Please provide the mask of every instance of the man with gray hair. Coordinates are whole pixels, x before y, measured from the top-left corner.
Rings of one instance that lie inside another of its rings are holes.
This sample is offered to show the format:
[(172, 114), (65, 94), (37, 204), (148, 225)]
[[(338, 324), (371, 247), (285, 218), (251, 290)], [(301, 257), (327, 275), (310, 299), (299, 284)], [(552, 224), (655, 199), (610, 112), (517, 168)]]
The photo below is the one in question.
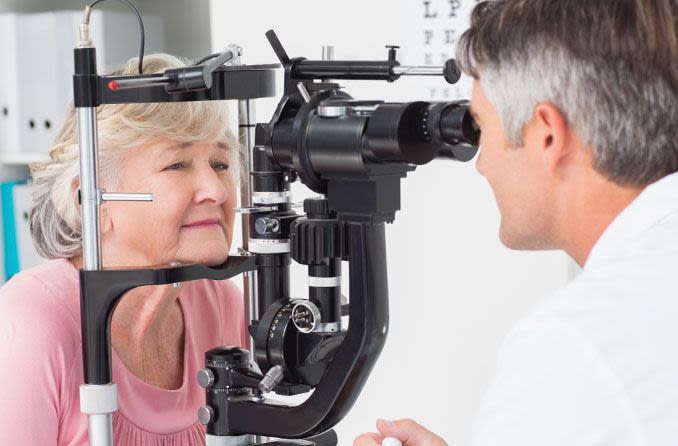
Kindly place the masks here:
[[(678, 0), (501, 0), (482, 2), (473, 11), (471, 28), (461, 37), (457, 56), (463, 70), (474, 77), (472, 110), (482, 132), (477, 167), (491, 185), (501, 213), (500, 239), (509, 248), (524, 250), (563, 249), (584, 269), (580, 275), (563, 289), (545, 299), (510, 332), (500, 350), (497, 376), (487, 393), (473, 429), (473, 446), (507, 445), (641, 445), (666, 446), (678, 444), (678, 183)], [(443, 446), (445, 441), (411, 420), (379, 421), (379, 433), (365, 434), (356, 439), (355, 446), (379, 445), (385, 437), (396, 437), (407, 446)]]

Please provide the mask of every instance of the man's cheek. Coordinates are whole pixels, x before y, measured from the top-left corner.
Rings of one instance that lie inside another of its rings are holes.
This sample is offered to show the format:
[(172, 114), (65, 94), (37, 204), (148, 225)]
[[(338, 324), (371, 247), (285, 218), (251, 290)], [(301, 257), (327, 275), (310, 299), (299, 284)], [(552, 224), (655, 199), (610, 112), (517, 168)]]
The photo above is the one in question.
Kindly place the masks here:
[(484, 175), (481, 164), (482, 158), (482, 154), (479, 154), (476, 159), (475, 166), (477, 171), (482, 175)]

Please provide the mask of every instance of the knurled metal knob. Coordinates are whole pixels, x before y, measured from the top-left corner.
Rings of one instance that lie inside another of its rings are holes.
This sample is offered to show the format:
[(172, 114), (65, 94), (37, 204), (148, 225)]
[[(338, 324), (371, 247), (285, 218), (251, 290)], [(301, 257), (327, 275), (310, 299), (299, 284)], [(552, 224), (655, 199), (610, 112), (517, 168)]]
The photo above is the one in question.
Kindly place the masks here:
[(278, 220), (266, 217), (261, 217), (263, 218), (258, 218), (255, 222), (255, 231), (261, 235), (278, 232), (280, 228), (280, 224)]
[(206, 425), (213, 421), (215, 416), (214, 410), (210, 406), (206, 405), (201, 407), (198, 410), (198, 418), (200, 422), (204, 425)]
[(215, 378), (214, 374), (210, 368), (206, 368), (200, 370), (197, 374), (197, 380), (199, 385), (204, 388), (208, 388), (212, 386), (215, 382)]
[(270, 369), (265, 375), (259, 384), (259, 388), (264, 392), (270, 392), (278, 386), (282, 381), (284, 377), (284, 373), (282, 367), (277, 365)]

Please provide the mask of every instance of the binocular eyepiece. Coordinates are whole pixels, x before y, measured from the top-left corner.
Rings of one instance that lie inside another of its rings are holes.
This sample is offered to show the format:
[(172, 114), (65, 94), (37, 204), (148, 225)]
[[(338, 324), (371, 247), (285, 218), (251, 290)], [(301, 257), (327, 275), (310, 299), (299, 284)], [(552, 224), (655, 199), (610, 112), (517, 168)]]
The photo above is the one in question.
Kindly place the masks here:
[(259, 140), (258, 145), (266, 146), (276, 163), (284, 169), (298, 172), (308, 187), (322, 193), (322, 177), (354, 177), (367, 174), (380, 165), (394, 164), (411, 165), (423, 165), (437, 158), (467, 162), (477, 154), (480, 131), (470, 113), (468, 101), (436, 102), (386, 103), (382, 101), (359, 101), (339, 96), (330, 96), (313, 103), (306, 103), (283, 114), (267, 131), (268, 141)]
[(391, 162), (401, 162), (418, 165), (425, 164), (435, 159), (450, 159), (464, 162), (472, 159), (477, 154), (480, 131), (470, 112), (469, 101), (462, 100), (458, 101), (430, 103), (424, 102), (416, 102), (404, 104), (384, 104), (376, 109), (367, 132), (370, 136), (366, 153), (367, 158), (376, 163)]

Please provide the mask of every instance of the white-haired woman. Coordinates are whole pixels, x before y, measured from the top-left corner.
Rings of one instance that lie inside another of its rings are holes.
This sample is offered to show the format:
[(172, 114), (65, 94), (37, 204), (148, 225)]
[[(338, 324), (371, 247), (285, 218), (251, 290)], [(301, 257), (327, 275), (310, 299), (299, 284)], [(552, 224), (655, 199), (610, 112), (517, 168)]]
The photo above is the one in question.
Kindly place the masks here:
[[(101, 209), (101, 242), (104, 267), (163, 265), (174, 261), (215, 265), (225, 262), (229, 251), (236, 199), (235, 180), (230, 167), (238, 161), (238, 144), (228, 129), (228, 117), (221, 102), (194, 102), (170, 104), (105, 105), (98, 110), (100, 186), (110, 191), (154, 193), (154, 203), (106, 203)], [(48, 161), (32, 164), (34, 200), (30, 222), (36, 248), (49, 261), (17, 275), (0, 289), (0, 384), (3, 396), (0, 408), (0, 445), (88, 445), (86, 416), (79, 412), (79, 386), (83, 381), (79, 300), (78, 268), (82, 265), (80, 218), (77, 197), (79, 171), (76, 122), (72, 108), (68, 113)], [(143, 287), (132, 290), (121, 300), (111, 320), (112, 369), (119, 391), (119, 411), (113, 415), (113, 429), (117, 445), (191, 445), (204, 443), (204, 428), (196, 420), (196, 411), (205, 398), (194, 377), (204, 359), (204, 351), (219, 345), (242, 345), (246, 334), (242, 316), (242, 295), (235, 285), (231, 283), (204, 280), (185, 283), (177, 289), (170, 286)], [(145, 57), (144, 72), (154, 73), (183, 64), (177, 59), (163, 54)], [(135, 74), (137, 61), (133, 60), (113, 74)]]

